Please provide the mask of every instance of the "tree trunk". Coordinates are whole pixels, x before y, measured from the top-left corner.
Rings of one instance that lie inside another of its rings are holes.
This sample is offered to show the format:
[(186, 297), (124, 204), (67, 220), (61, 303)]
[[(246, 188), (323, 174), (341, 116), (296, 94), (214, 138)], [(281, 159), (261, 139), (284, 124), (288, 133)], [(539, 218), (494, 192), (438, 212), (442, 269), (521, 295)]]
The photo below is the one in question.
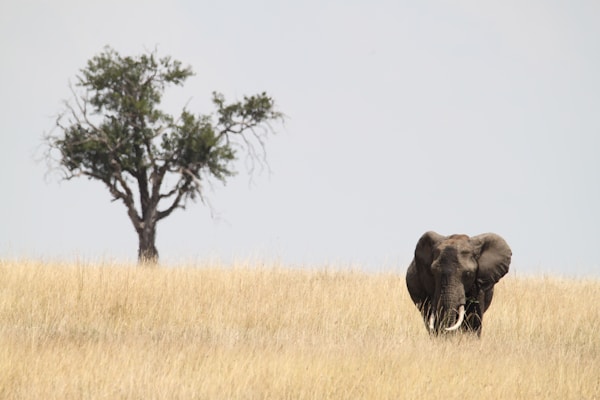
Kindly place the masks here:
[(159, 255), (155, 245), (156, 229), (156, 223), (145, 224), (138, 232), (139, 241), (138, 256), (138, 265), (152, 265), (157, 264)]
[(155, 245), (157, 218), (158, 195), (150, 197), (148, 189), (148, 178), (146, 168), (141, 168), (138, 177), (138, 187), (140, 192), (141, 220), (137, 230), (139, 238), (138, 261), (138, 265), (154, 265), (158, 263), (158, 251)]

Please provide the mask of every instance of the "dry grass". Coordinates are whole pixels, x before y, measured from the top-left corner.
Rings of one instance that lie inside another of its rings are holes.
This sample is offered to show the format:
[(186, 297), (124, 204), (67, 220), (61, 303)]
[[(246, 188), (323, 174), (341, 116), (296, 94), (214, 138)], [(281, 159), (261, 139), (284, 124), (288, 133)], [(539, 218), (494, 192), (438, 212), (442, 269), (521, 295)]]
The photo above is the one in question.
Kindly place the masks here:
[(505, 278), (497, 287), (494, 303), (486, 315), (482, 339), (465, 336), (430, 339), (406, 291), (403, 274), (374, 274), (321, 270), (311, 271), (252, 266), (142, 269), (130, 266), (42, 264), (29, 261), (0, 263), (0, 398), (49, 399), (231, 399), (337, 399), (468, 398), (507, 399), (600, 399), (600, 281), (550, 278)]

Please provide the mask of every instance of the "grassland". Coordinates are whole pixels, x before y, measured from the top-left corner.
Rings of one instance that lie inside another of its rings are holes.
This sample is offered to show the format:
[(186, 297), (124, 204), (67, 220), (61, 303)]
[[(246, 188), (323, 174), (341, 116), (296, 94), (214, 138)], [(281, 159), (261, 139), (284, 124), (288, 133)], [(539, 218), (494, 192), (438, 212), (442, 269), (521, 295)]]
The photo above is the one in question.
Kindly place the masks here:
[(494, 302), (485, 317), (482, 339), (462, 335), (435, 339), (429, 337), (406, 291), (403, 273), (370, 274), (338, 270), (297, 270), (276, 266), (241, 265), (143, 269), (132, 266), (20, 262), (0, 262), (0, 399), (212, 399), (475, 399), (600, 399), (600, 281), (551, 278), (504, 278), (497, 286)]

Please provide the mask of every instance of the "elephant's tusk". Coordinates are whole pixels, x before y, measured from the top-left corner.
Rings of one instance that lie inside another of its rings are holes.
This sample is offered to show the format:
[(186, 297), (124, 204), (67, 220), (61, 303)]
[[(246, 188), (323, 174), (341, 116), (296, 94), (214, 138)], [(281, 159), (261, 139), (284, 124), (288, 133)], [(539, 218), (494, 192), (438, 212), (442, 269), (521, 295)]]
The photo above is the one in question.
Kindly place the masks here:
[(460, 305), (458, 313), (459, 313), (458, 320), (455, 324), (450, 327), (446, 328), (446, 331), (453, 331), (458, 329), (461, 325), (464, 319), (465, 311), (465, 309), (464, 305)]
[(429, 319), (429, 323), (428, 326), (430, 331), (434, 331), (435, 325), (435, 315), (436, 314), (432, 313)]

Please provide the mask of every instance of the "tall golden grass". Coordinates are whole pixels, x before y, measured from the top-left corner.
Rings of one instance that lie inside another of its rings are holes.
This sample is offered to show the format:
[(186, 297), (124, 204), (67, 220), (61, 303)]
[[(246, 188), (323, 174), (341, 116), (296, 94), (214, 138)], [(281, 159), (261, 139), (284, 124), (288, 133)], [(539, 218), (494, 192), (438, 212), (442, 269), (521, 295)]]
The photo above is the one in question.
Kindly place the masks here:
[(372, 274), (334, 269), (302, 270), (273, 266), (238, 265), (143, 269), (132, 266), (21, 262), (0, 262), (0, 399), (436, 399), (440, 398), (461, 399), (593, 399), (600, 398), (600, 284), (599, 280), (507, 277), (498, 284), (493, 304), (486, 315), (481, 340), (465, 334), (431, 339), (406, 291), (403, 272)]

